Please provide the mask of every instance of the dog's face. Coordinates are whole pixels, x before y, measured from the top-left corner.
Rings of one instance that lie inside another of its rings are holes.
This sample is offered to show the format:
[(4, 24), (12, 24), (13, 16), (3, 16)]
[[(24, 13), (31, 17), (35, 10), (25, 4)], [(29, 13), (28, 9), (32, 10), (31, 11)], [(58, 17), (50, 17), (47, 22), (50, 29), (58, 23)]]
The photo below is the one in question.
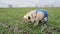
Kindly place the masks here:
[(29, 13), (24, 16), (23, 19), (28, 22), (32, 22), (39, 21), (41, 18), (42, 20), (43, 14), (40, 13), (42, 12), (40, 12), (36, 14), (36, 13), (32, 11), (32, 12)]
[(36, 13), (35, 13), (34, 9), (33, 11), (31, 11), (24, 16), (23, 19), (28, 22), (34, 22)]
[(30, 14), (28, 15), (26, 15), (23, 17), (24, 21), (30, 22), (34, 22), (34, 20)]

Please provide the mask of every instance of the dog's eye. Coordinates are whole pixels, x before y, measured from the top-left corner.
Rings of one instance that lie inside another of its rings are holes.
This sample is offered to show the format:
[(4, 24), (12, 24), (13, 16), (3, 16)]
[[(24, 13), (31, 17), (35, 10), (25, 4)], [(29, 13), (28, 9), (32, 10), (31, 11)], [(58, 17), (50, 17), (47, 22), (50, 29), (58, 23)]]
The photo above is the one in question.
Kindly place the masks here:
[(29, 15), (28, 17), (29, 21), (31, 19)]

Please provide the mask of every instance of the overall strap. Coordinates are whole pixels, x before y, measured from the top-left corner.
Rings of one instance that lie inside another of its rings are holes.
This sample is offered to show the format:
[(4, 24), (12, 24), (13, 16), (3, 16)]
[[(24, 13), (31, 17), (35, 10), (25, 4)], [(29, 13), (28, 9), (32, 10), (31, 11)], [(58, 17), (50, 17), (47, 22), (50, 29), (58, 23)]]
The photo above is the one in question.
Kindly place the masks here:
[(39, 8), (37, 11), (36, 9), (36, 15), (39, 11), (40, 12)]
[(43, 12), (44, 13), (44, 17), (48, 17), (48, 14), (46, 10), (42, 9), (40, 10), (39, 8), (37, 11), (36, 9), (36, 14), (39, 12)]

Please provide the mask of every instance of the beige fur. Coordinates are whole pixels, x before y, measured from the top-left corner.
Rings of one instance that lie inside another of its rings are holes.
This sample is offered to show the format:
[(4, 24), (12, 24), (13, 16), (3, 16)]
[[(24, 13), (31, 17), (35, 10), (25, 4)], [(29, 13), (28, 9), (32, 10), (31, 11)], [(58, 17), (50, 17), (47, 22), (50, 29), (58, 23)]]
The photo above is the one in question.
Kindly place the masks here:
[[(34, 22), (34, 17), (33, 17), (35, 14), (34, 10), (32, 11), (31, 11), (24, 16), (23, 19), (29, 22), (29, 21)], [(28, 21), (28, 17), (29, 15), (31, 19), (29, 20)], [(34, 14), (34, 15), (33, 16), (33, 14)]]
[[(44, 17), (44, 14), (42, 12), (38, 12), (37, 15), (34, 9), (33, 11), (31, 11), (28, 13), (23, 17), (24, 19), (24, 20), (34, 22), (35, 20), (34, 26), (37, 26), (39, 22), (40, 19), (41, 21)], [(28, 20), (28, 16), (31, 16), (29, 17), (32, 19)], [(47, 20), (46, 18), (45, 20)], [(36, 17), (36, 18), (35, 19), (35, 17)]]
[(34, 25), (35, 26), (37, 26), (40, 20), (42, 20), (44, 18), (44, 14), (42, 12), (38, 12), (35, 20), (36, 21)]

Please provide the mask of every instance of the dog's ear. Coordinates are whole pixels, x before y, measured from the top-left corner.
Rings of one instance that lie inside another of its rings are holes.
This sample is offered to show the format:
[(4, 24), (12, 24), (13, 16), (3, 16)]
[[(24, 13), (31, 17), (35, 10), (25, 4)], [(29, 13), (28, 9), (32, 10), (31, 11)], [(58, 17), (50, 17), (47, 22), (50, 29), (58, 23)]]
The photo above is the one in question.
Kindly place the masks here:
[(32, 17), (28, 16), (28, 20), (32, 19), (30, 18)]

